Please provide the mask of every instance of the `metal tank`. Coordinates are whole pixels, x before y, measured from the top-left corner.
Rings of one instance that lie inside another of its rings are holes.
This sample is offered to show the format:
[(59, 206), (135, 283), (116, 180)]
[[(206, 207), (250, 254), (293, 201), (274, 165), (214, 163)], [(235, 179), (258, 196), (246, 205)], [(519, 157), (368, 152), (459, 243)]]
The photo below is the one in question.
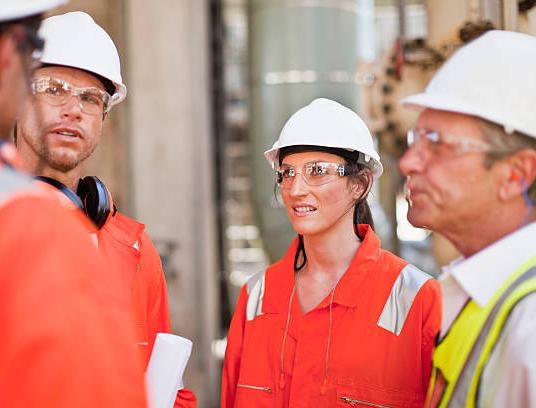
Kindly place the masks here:
[(374, 56), (374, 0), (249, 0), (250, 58), (250, 135), (253, 200), (266, 251), (272, 260), (281, 256), (295, 235), (283, 208), (277, 208), (274, 195), (274, 176), (262, 153), (272, 146), (285, 122), (291, 114), (317, 97), (331, 98), (359, 112), (360, 84), (368, 79), (356, 70), (361, 60), (372, 60)]

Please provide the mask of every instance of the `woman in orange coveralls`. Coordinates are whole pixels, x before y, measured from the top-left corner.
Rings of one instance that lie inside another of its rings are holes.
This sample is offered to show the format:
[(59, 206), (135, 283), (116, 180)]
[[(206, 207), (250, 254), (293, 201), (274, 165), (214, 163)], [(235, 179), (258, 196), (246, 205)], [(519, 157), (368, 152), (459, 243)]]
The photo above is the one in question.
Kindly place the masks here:
[(430, 373), (434, 340), (440, 326), (440, 294), (437, 282), (411, 264), (382, 249), (373, 229), (373, 222), (366, 199), (374, 179), (382, 174), (382, 166), (367, 127), (354, 112), (331, 100), (318, 99), (297, 112), (288, 120), (275, 144), (265, 155), (276, 170), (276, 177), (289, 218), (298, 236), (292, 243), (283, 258), (251, 278), (241, 291), (229, 332), (223, 372), (221, 407), (225, 408), (385, 406), (394, 407), (422, 407)]

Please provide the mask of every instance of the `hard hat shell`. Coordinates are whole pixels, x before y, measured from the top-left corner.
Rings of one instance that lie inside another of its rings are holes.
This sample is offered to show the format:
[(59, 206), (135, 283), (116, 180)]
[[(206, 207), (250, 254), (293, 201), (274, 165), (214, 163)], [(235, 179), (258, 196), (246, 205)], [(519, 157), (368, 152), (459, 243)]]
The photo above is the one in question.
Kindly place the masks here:
[(503, 126), (507, 133), (518, 131), (536, 138), (536, 116), (533, 111), (536, 104), (536, 84), (534, 77), (536, 70), (536, 38), (522, 33), (497, 30), (492, 30), (460, 49), (442, 66), (429, 83), (424, 92), (407, 97), (401, 102), (406, 106), (420, 108), (429, 108), (476, 116)]
[(67, 3), (67, 0), (2, 0), (0, 4), (0, 22), (2, 22), (20, 19), (34, 15), (43, 13), (54, 8)]
[(383, 169), (379, 155), (375, 149), (372, 137), (369, 130), (363, 121), (356, 113), (335, 101), (324, 98), (318, 98), (296, 112), (290, 117), (284, 126), (277, 141), (273, 144), (272, 148), (266, 151), (264, 155), (272, 167), (276, 168), (278, 164), (279, 150), (285, 147), (305, 145), (344, 149), (364, 154), (365, 163), (371, 168), (374, 179), (382, 175)]
[(71, 12), (64, 14), (50, 17), (44, 20), (39, 33), (45, 39), (45, 47), (39, 62), (44, 64), (59, 65), (81, 69), (101, 76), (109, 80), (115, 85), (116, 91), (112, 98), (112, 105), (119, 103), (126, 97), (127, 89), (122, 80), (119, 55), (114, 43), (105, 30), (101, 27), (87, 14), (83, 12)]

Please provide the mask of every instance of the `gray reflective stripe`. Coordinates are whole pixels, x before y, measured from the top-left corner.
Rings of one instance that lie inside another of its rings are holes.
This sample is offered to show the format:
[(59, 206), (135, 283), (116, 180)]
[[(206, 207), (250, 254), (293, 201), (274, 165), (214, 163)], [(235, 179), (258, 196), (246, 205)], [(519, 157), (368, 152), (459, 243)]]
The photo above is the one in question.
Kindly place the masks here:
[(247, 287), (248, 299), (246, 309), (246, 316), (248, 321), (252, 320), (256, 317), (262, 315), (262, 303), (264, 294), (265, 286), (265, 272), (264, 270), (257, 273), (250, 278), (247, 283)]
[[(452, 392), (448, 405), (452, 407), (465, 406), (472, 381), (482, 350), (486, 343), (489, 333), (492, 328), (496, 318), (505, 302), (512, 293), (522, 284), (532, 278), (536, 277), (536, 267), (533, 267), (524, 273), (508, 287), (495, 304), (478, 336), (476, 341), (471, 350)], [(519, 299), (518, 302), (528, 295), (535, 292), (529, 292)], [(515, 303), (511, 310), (515, 307)], [(478, 393), (475, 394), (478, 398)]]
[(4, 204), (4, 203), (13, 193), (30, 189), (37, 189), (32, 183), (32, 179), (27, 176), (16, 171), (9, 167), (5, 166), (0, 168), (0, 205)]
[(389, 296), (381, 314), (377, 324), (381, 327), (399, 336), (402, 330), (415, 298), (420, 288), (432, 277), (409, 263), (400, 273), (397, 279), (393, 285)]

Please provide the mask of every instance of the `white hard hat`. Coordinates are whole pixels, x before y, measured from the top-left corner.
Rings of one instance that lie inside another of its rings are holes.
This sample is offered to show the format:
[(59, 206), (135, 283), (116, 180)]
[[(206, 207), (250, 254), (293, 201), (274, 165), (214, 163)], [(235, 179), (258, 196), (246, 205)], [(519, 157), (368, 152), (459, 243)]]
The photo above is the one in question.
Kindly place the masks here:
[(536, 115), (534, 111), (536, 104), (536, 83), (534, 79), (536, 72), (536, 38), (522, 33), (494, 30), (485, 34), (457, 51), (440, 69), (434, 76), (423, 93), (406, 97), (402, 102), (405, 106), (434, 109), (455, 112), (479, 117), (503, 126), (506, 132), (518, 131), (536, 138)]
[(81, 69), (98, 75), (111, 81), (115, 86), (115, 93), (112, 97), (112, 105), (119, 103), (126, 97), (127, 89), (122, 80), (119, 55), (114, 43), (104, 29), (94, 22), (91, 16), (83, 12), (70, 12), (65, 14), (50, 17), (44, 20), (39, 32), (46, 42), (40, 62), (44, 64), (59, 65)]
[(277, 168), (279, 157), (279, 149), (286, 147), (304, 145), (343, 149), (353, 152), (363, 152), (364, 163), (370, 167), (375, 179), (382, 174), (383, 170), (379, 155), (375, 149), (372, 137), (369, 130), (363, 121), (355, 112), (336, 102), (325, 98), (314, 99), (309, 105), (300, 109), (290, 117), (284, 126), (278, 139), (269, 150), (264, 153), (265, 157), (273, 168)]
[(0, 22), (20, 19), (34, 15), (40, 14), (59, 6), (67, 3), (67, 0), (2, 0), (0, 4)]

